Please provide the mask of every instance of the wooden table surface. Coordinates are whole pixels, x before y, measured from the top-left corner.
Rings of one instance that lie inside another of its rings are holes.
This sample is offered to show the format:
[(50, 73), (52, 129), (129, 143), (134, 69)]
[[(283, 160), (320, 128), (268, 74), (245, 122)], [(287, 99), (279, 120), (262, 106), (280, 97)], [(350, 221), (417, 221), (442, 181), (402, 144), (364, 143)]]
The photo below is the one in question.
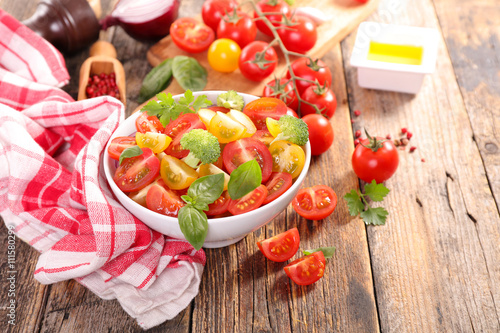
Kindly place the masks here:
[[(419, 332), (500, 332), (500, 6), (497, 0), (382, 0), (379, 9), (369, 19), (374, 21), (437, 28), (441, 32), (436, 71), (425, 79), (421, 91), (415, 95), (361, 89), (357, 84), (356, 70), (348, 64), (356, 34), (352, 34), (322, 57), (332, 71), (334, 79), (333, 89), (340, 103), (332, 120), (335, 133), (335, 142), (328, 152), (313, 159), (305, 185), (326, 184), (334, 188), (340, 198), (349, 191), (363, 186), (352, 171), (350, 158), (354, 148), (353, 132), (365, 128), (377, 135), (399, 137), (401, 128), (406, 127), (414, 134), (410, 144), (417, 147), (416, 152), (400, 151), (399, 171), (385, 184), (391, 191), (383, 204), (390, 211), (386, 226), (365, 226), (361, 219), (350, 217), (344, 200), (340, 199), (335, 212), (325, 220), (314, 222), (300, 218), (290, 207), (267, 226), (226, 248), (206, 250), (207, 260), (198, 297), (175, 318), (151, 330), (155, 332)], [(0, 254), (0, 327), (10, 332), (140, 332), (140, 327), (122, 309), (117, 301), (102, 300), (74, 281), (41, 286), (32, 276), (39, 253), (17, 240), (17, 298), (16, 327), (7, 325), (7, 241), (6, 228), (1, 226), (0, 244), (6, 244)], [(301, 287), (292, 283), (283, 272), (284, 264), (266, 261), (254, 244), (258, 241), (291, 228), (298, 227), (301, 237), (301, 249), (335, 245), (337, 252), (328, 262), (324, 278), (312, 286)], [(136, 101), (142, 79), (151, 68), (145, 56), (150, 44), (137, 42), (129, 37), (119, 28), (112, 28), (100, 36), (115, 45), (126, 72), (129, 114), (137, 107)], [(32, 15), (37, 0), (0, 0), (0, 7), (21, 21)], [(88, 55), (88, 49), (65, 59), (72, 78), (65, 90), (76, 98), (79, 67)], [(180, 15), (188, 15), (199, 11), (201, 0), (184, 0)], [(109, 14), (114, 0), (103, 1), (103, 11)], [(361, 116), (355, 118), (353, 110), (362, 110)]]

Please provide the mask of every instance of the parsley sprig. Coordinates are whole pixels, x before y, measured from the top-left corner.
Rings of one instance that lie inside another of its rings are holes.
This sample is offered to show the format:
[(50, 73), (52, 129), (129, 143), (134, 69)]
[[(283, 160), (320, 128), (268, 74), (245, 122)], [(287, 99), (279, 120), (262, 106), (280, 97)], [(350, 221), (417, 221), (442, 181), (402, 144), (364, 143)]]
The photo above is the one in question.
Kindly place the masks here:
[(207, 107), (213, 104), (210, 100), (208, 100), (206, 95), (200, 95), (195, 99), (191, 90), (186, 90), (183, 97), (179, 98), (178, 102), (175, 101), (171, 93), (166, 94), (165, 92), (157, 94), (158, 101), (154, 100), (149, 101), (140, 111), (145, 112), (150, 116), (157, 116), (164, 127), (172, 120), (177, 119), (182, 113), (196, 113), (200, 108)]
[(388, 215), (388, 211), (382, 207), (378, 207), (374, 208), (370, 207), (366, 198), (368, 197), (375, 202), (381, 202), (390, 191), (382, 184), (377, 184), (374, 179), (371, 183), (366, 185), (364, 194), (354, 189), (343, 196), (347, 203), (349, 210), (351, 216), (355, 216), (360, 215), (366, 225), (384, 225)]

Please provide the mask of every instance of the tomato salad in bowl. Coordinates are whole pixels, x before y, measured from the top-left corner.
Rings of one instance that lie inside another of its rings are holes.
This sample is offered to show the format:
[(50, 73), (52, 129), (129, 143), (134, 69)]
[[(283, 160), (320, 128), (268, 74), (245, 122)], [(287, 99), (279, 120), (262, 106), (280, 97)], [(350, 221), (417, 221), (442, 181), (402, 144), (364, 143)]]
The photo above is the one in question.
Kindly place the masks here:
[(254, 96), (232, 91), (213, 91), (193, 92), (188, 91), (183, 95), (158, 94), (158, 101), (150, 101), (140, 112), (136, 112), (124, 121), (112, 135), (107, 145), (103, 160), (105, 174), (111, 189), (121, 204), (135, 216), (151, 228), (171, 237), (188, 240), (195, 248), (205, 247), (209, 248), (222, 247), (235, 243), (250, 233), (268, 223), (288, 206), (297, 193), (308, 171), (311, 155), (307, 126), (302, 120), (286, 114), (287, 107), (280, 99)]

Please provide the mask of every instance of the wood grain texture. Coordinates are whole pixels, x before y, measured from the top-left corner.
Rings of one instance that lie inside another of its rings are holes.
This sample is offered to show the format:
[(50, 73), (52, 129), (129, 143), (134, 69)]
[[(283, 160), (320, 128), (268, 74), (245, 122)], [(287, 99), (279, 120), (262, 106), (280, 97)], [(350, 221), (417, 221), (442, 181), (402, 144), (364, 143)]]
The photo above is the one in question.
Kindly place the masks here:
[[(401, 127), (406, 127), (414, 133), (410, 143), (418, 148), (413, 154), (401, 150), (399, 171), (386, 183), (391, 192), (383, 204), (391, 212), (385, 227), (368, 227), (370, 250), (381, 329), (385, 332), (499, 332), (498, 300), (500, 249), (500, 219), (474, 136), (469, 115), (463, 101), (447, 51), (444, 41), (440, 40), (437, 68), (434, 74), (426, 77), (421, 91), (416, 96), (362, 89), (357, 86), (356, 71), (346, 64), (350, 108), (362, 110), (362, 116), (357, 119), (353, 129), (367, 128), (372, 134), (399, 136)], [(438, 28), (438, 21), (431, 1), (415, 1), (399, 2), (400, 7), (390, 12), (391, 1), (383, 1), (380, 10), (371, 19), (379, 22)], [(342, 45), (345, 60), (349, 58), (354, 42), (354, 36), (350, 36)], [(447, 1), (446, 9), (460, 7), (461, 1)], [(484, 4), (475, 2), (480, 8)]]
[[(370, 0), (366, 5), (350, 0), (297, 0), (292, 7), (307, 6), (320, 9), (327, 19), (324, 23), (318, 27), (318, 39), (314, 48), (306, 53), (312, 57), (321, 57), (346, 36), (376, 8), (379, 0)], [(232, 73), (221, 73), (212, 69), (208, 63), (206, 51), (196, 54), (190, 54), (181, 50), (172, 42), (171, 38), (169, 35), (151, 47), (147, 54), (148, 60), (153, 67), (165, 59), (178, 55), (188, 55), (198, 60), (202, 66), (206, 68), (208, 73), (207, 85), (204, 90), (227, 90), (231, 89), (255, 95), (261, 95), (264, 87), (268, 80), (260, 82), (254, 82), (245, 78), (238, 69)], [(279, 55), (278, 64), (274, 73), (279, 77), (286, 73), (286, 63), (283, 55), (277, 46), (275, 48)], [(174, 95), (185, 92), (175, 80), (166, 90)], [(259, 33), (258, 39), (270, 42), (271, 38)], [(196, 8), (195, 14), (189, 16), (199, 15), (201, 5), (192, 8)], [(248, 11), (253, 12), (253, 8), (249, 7)]]

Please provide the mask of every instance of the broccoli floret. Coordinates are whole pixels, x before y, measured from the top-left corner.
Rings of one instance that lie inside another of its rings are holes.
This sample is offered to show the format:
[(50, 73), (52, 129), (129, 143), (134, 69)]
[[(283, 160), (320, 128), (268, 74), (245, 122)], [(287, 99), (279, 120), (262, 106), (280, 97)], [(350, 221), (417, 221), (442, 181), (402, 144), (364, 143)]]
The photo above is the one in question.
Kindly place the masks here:
[(240, 111), (243, 109), (244, 105), (244, 101), (242, 96), (238, 95), (236, 91), (232, 90), (230, 90), (225, 93), (219, 94), (217, 98), (217, 105), (220, 106), (225, 107), (229, 109), (234, 109)]
[(307, 124), (301, 119), (288, 115), (283, 115), (278, 121), (278, 123), (281, 133), (279, 133), (273, 141), (283, 140), (302, 146), (306, 144), (309, 138), (309, 133)]
[(195, 168), (200, 164), (207, 164), (216, 162), (220, 156), (221, 152), (218, 140), (214, 135), (203, 129), (194, 129), (183, 135), (180, 141), (182, 148), (190, 151), (187, 157), (182, 160), (191, 167)]

